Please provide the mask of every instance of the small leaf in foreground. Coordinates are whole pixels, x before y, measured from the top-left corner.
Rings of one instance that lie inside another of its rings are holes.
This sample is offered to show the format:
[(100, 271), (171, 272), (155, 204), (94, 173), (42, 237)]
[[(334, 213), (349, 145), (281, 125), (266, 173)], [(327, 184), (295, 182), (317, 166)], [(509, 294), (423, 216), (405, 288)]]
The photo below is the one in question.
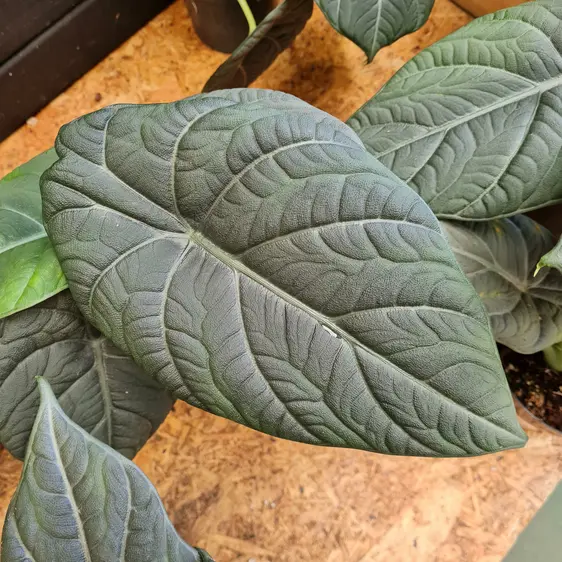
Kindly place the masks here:
[(434, 215), (420, 198), (367, 152), (352, 130), (335, 118), (295, 98), (279, 92), (251, 89), (204, 94), (169, 104), (109, 107), (74, 121), (60, 131), (56, 145), (61, 159), (42, 179), (46, 226), (79, 307), (88, 319), (172, 393), (191, 404), (272, 435), (314, 444), (348, 447), (401, 455), (446, 456), (477, 455), (525, 444), (525, 436), (517, 422), (513, 404), (484, 307), (460, 269)]
[(0, 182), (0, 318), (4, 317), (34, 305), (65, 289), (67, 284), (51, 244), (43, 227), (39, 177), (57, 159), (56, 150), (52, 149), (39, 155), (6, 176)]
[(370, 152), (415, 190), (441, 219), (480, 220), (505, 217), (562, 201), (562, 2), (558, 0), (538, 0), (479, 18), (421, 52), (401, 68), (387, 84), (348, 120)]
[(164, 562), (213, 562), (204, 551), (190, 547), (179, 537), (170, 522), (154, 487), (136, 465), (89, 435), (65, 415), (45, 379), (39, 379), (41, 402), (30, 439), (21, 480), (9, 507), (2, 536), (1, 562)]
[(524, 215), (487, 222), (470, 223), (462, 222), (442, 222), (450, 244), (459, 263), (487, 308), (496, 340), (517, 352), (525, 354), (536, 353), (562, 340), (562, 274), (555, 270), (542, 270), (534, 276), (535, 265), (541, 256), (554, 245), (553, 237), (548, 230)]
[(417, 30), (426, 22), (434, 4), (434, 0), (316, 0), (317, 4), (335, 29), (358, 45), (365, 53), (370, 63), (380, 49), (391, 44), (401, 37)]
[(131, 459), (162, 422), (173, 405), (173, 399), (155, 380), (144, 373), (133, 361), (84, 320), (73, 301), (69, 291), (65, 291), (33, 307), (0, 320), (0, 442), (17, 458), (23, 459), (27, 443), (39, 406), (39, 395), (36, 379), (39, 375), (49, 382), (63, 409), (70, 418), (88, 432)]
[(288, 47), (297, 35), (301, 32), (312, 13), (313, 0), (285, 0), (269, 13), (263, 21), (259, 23), (253, 33), (246, 38), (224, 63), (218, 68), (205, 85), (203, 91), (209, 92), (226, 88), (244, 87), (250, 84), (270, 66), (280, 53)]

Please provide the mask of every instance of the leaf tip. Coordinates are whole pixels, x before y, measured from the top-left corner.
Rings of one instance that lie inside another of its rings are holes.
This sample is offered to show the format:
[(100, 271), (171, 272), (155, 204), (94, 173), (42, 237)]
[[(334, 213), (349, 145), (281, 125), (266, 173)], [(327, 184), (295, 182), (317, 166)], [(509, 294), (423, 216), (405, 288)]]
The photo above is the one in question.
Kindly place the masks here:
[(41, 404), (45, 404), (45, 403), (53, 401), (57, 403), (56, 398), (48, 382), (44, 377), (40, 376), (35, 377), (38, 386)]
[(535, 270), (533, 274), (533, 277), (536, 277), (541, 269), (547, 264), (543, 263), (543, 262), (542, 258), (537, 264)]

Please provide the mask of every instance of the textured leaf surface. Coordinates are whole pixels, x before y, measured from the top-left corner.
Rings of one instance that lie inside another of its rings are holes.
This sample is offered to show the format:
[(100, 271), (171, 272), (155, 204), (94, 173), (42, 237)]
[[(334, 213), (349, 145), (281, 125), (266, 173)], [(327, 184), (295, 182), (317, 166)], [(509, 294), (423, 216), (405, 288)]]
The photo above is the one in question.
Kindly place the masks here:
[(85, 432), (65, 415), (45, 379), (39, 379), (41, 403), (33, 429), (19, 486), (10, 504), (3, 530), (1, 562), (213, 562), (208, 554), (191, 547), (181, 540), (168, 519), (163, 506), (154, 488), (143, 473), (131, 462)]
[(43, 226), (39, 185), (39, 177), (57, 158), (55, 150), (51, 149), (18, 168), (0, 181), (0, 318), (4, 317), (31, 306), (63, 290), (66, 286), (66, 281)]
[(520, 353), (528, 354), (537, 352), (562, 340), (562, 275), (556, 270), (543, 269), (534, 277), (536, 265), (541, 256), (554, 245), (553, 238), (549, 231), (527, 217), (522, 215), (510, 218), (478, 223), (446, 222), (442, 223), (457, 259), (483, 301), (489, 313), (494, 334), (497, 341)]
[(143, 373), (139, 367), (84, 320), (73, 301), (68, 290), (34, 307), (0, 320), (0, 442), (16, 457), (23, 458), (28, 440), (39, 405), (39, 395), (35, 377), (41, 376), (48, 380), (68, 416), (95, 437), (107, 443), (126, 456), (133, 457), (165, 418), (173, 403), (171, 396), (150, 377)]
[(482, 304), (460, 270), (434, 216), (419, 197), (366, 152), (353, 132), (346, 125), (290, 95), (260, 90), (235, 90), (193, 97), (170, 105), (111, 107), (75, 121), (61, 130), (56, 147), (62, 159), (42, 180), (46, 224), (78, 304), (89, 319), (177, 396), (192, 404), (273, 435), (300, 441), (399, 454), (434, 455), (468, 455), (519, 446), (524, 442)]
[(205, 85), (203, 91), (209, 92), (226, 88), (243, 87), (248, 86), (271, 65), (280, 53), (288, 47), (296, 36), (301, 32), (312, 13), (313, 0), (285, 0), (269, 13), (263, 21), (259, 23), (254, 31), (215, 72)]
[(562, 239), (559, 239), (556, 245), (541, 258), (537, 266), (537, 271), (544, 267), (556, 268), (562, 273)]
[(562, 2), (558, 0), (539, 0), (480, 18), (423, 51), (406, 64), (379, 92), (350, 119), (349, 123), (370, 151), (422, 196), (439, 218), (478, 220), (507, 216), (562, 201)]
[(316, 0), (316, 2), (334, 28), (340, 33), (350, 39), (362, 49), (370, 62), (381, 48), (389, 45), (401, 37), (417, 30), (426, 22), (433, 6), (435, 0)]

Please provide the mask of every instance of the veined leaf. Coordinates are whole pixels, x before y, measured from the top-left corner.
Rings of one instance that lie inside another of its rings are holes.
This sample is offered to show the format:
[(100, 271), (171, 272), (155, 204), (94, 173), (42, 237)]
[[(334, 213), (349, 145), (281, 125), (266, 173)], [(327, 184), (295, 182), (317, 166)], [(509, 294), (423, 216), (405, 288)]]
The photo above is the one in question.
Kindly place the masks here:
[(537, 265), (537, 273), (541, 268), (546, 267), (555, 268), (562, 272), (562, 239), (559, 239), (556, 245), (541, 258)]
[(2, 562), (164, 562), (213, 562), (207, 553), (189, 546), (179, 537), (170, 522), (154, 487), (136, 465), (88, 434), (66, 416), (45, 379), (39, 379), (41, 402), (27, 449), (24, 468), (18, 488), (10, 504), (3, 530), (1, 557)]
[(34, 305), (65, 289), (66, 281), (44, 229), (42, 221), (39, 179), (41, 175), (57, 158), (55, 150), (52, 149), (39, 155), (10, 173), (0, 181), (0, 318), (4, 317)]
[(438, 217), (465, 220), (481, 220), (508, 216), (562, 201), (562, 2), (558, 0), (538, 0), (479, 18), (421, 52), (398, 71), (386, 85), (349, 120), (349, 124), (358, 134), (370, 152), (421, 195)]
[(365, 151), (355, 134), (338, 120), (287, 94), (254, 89), (225, 91), (168, 104), (107, 108), (75, 121), (61, 130), (56, 145), (61, 160), (41, 179), (47, 229), (78, 304), (88, 319), (179, 398), (199, 407), (267, 433), (298, 441), (408, 455), (474, 455), (522, 445), (526, 439), (519, 427), (483, 305), (460, 270), (433, 214), (418, 196)]
[(250, 84), (270, 66), (281, 52), (286, 49), (301, 31), (312, 14), (313, 0), (284, 0), (281, 4), (271, 11), (248, 37), (215, 72), (205, 85), (203, 91), (208, 92), (225, 88), (244, 87)]
[(317, 4), (323, 12), (332, 26), (339, 32), (359, 46), (366, 54), (370, 63), (380, 49), (392, 43), (401, 37), (417, 30), (426, 22), (434, 4), (434, 0), (315, 0)]
[(158, 383), (139, 369), (135, 363), (94, 328), (86, 323), (74, 303), (68, 290), (34, 307), (0, 320), (0, 441), (16, 458), (23, 458), (28, 439), (39, 407), (39, 396), (36, 379), (40, 375), (49, 382), (68, 416), (95, 437), (107, 443), (126, 456), (133, 457), (165, 418), (172, 406), (174, 400)]
[(486, 306), (496, 340), (519, 353), (529, 354), (538, 352), (562, 340), (562, 275), (556, 270), (541, 270), (535, 277), (534, 272), (539, 258), (554, 245), (553, 238), (547, 229), (523, 215), (510, 218), (478, 223), (443, 222), (443, 226), (458, 261)]

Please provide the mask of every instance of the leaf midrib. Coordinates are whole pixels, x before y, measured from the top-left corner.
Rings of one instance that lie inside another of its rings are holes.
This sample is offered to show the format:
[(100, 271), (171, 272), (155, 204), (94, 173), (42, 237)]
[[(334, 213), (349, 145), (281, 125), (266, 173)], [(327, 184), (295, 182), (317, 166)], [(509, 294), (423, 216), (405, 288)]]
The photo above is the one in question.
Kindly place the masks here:
[(499, 267), (496, 263), (492, 263), (479, 256), (461, 249), (459, 247), (451, 246), (451, 247), (455, 253), (473, 260), (480, 265), (486, 268), (488, 272), (492, 272), (499, 275), (508, 282), (521, 293), (527, 293), (527, 287), (520, 284), (520, 280), (513, 277), (507, 272), (503, 268)]
[(372, 42), (370, 47), (369, 56), (372, 58), (377, 51), (375, 47), (378, 42), (378, 37), (380, 25), (380, 21), (382, 16), (382, 7), (384, 0), (378, 0), (377, 14), (375, 27)]
[(108, 378), (108, 374), (104, 357), (101, 338), (93, 338), (88, 329), (88, 340), (92, 350), (94, 358), (94, 363), (97, 372), (104, 409), (104, 417), (106, 421), (107, 444), (113, 447), (113, 426), (112, 409), (113, 403)]
[[(562, 74), (554, 77), (534, 85), (528, 89), (511, 96), (506, 97), (489, 105), (442, 124), (436, 127), (429, 126), (427, 130), (420, 135), (409, 139), (382, 152), (376, 152), (377, 159), (386, 156), (414, 143), (435, 135), (440, 132), (447, 131), (472, 120), (512, 104), (562, 85)], [(383, 125), (404, 124), (401, 122), (392, 122), (379, 124)], [(372, 123), (367, 127), (361, 127), (358, 132), (359, 136), (362, 129), (371, 127)], [(413, 125), (421, 125), (418, 123), (407, 123)], [(519, 77), (523, 80), (527, 79)]]
[(53, 424), (54, 424), (52, 412), (50, 407), (47, 407), (45, 414), (49, 423), (49, 428), (53, 445), (54, 452), (61, 477), (66, 490), (68, 499), (75, 519), (79, 537), (78, 538), (82, 546), (85, 562), (92, 562), (92, 559), (89, 550), (88, 542), (86, 538), (85, 532), (79, 509), (74, 496), (74, 492), (71, 485), (66, 472), (66, 468), (63, 463), (60, 454), (60, 450)]
[(0, 246), (0, 255), (8, 252), (12, 250), (33, 242), (39, 240), (47, 238), (46, 232), (44, 230), (36, 235), (26, 237), (22, 239), (16, 241), (11, 244), (4, 246)]

